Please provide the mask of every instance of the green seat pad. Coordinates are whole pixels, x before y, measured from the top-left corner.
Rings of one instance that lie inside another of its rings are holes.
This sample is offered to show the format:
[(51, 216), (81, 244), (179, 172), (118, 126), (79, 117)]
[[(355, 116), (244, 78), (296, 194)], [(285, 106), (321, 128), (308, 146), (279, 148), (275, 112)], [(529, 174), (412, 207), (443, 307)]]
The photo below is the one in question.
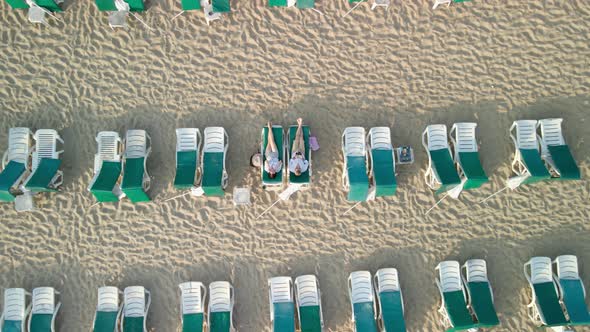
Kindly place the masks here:
[(478, 322), (478, 327), (490, 327), (499, 325), (499, 320), (494, 305), (490, 287), (488, 282), (469, 282), (467, 286), (468, 288), (472, 307)]
[(523, 183), (529, 184), (540, 181), (548, 179), (551, 177), (549, 172), (545, 166), (543, 161), (537, 149), (519, 149), (521, 154), (522, 159), (530, 175)]
[(203, 331), (203, 327), (204, 317), (203, 313), (196, 313), (192, 314), (184, 314), (183, 316), (182, 327), (182, 332), (201, 332)]
[(116, 311), (107, 312), (103, 311), (97, 311), (96, 314), (96, 318), (94, 324), (93, 332), (114, 332), (117, 324), (118, 312)]
[(2, 332), (24, 332), (22, 328), (22, 321), (9, 320), (5, 320), (2, 328)]
[(464, 190), (474, 189), (478, 188), (485, 183), (488, 182), (488, 178), (483, 168), (479, 159), (479, 152), (459, 152), (458, 156), (459, 160), (458, 161), (462, 168), (467, 179), (463, 186)]
[(118, 196), (113, 193), (113, 190), (118, 181), (120, 177), (121, 171), (121, 162), (107, 161), (103, 161), (101, 168), (97, 177), (95, 181), (90, 189), (91, 193), (94, 195), (98, 202), (116, 202), (119, 200)]
[(178, 189), (188, 189), (193, 187), (195, 182), (195, 178), (197, 166), (197, 153), (199, 153), (196, 150), (192, 151), (180, 151), (176, 152), (176, 172), (174, 182), (174, 187)]
[(394, 163), (395, 163), (392, 150), (380, 149), (371, 149), (373, 173), (376, 185), (376, 197), (391, 196), (395, 194), (397, 185), (396, 181)]
[(383, 324), (384, 328), (384, 332), (405, 332), (406, 330), (401, 293), (400, 291), (387, 291), (379, 293), (379, 294)]
[(444, 303), (452, 326), (454, 331), (463, 330), (475, 327), (477, 324), (474, 322), (465, 302), (464, 294), (462, 290), (456, 290), (458, 291), (446, 292), (443, 293)]
[(224, 161), (224, 152), (205, 152), (203, 155), (203, 162), (202, 188), (206, 196), (223, 196), (224, 192), (222, 185)]
[(143, 0), (124, 0), (129, 4), (130, 8), (130, 11), (138, 12), (140, 11), (144, 11), (145, 9), (144, 3)]
[(52, 314), (33, 314), (30, 319), (30, 327), (29, 332), (52, 332), (51, 323), (53, 316)]
[(563, 300), (572, 325), (590, 325), (590, 314), (586, 305), (584, 297), (584, 289), (581, 280), (577, 279), (558, 279), (563, 293)]
[(230, 5), (230, 1), (228, 0), (212, 0), (212, 4), (213, 12), (216, 13), (223, 13), (230, 12), (231, 10)]
[[(275, 141), (278, 151), (278, 159), (283, 162), (283, 167), (285, 167), (284, 155), (283, 142), (283, 131), (282, 127), (274, 127), (272, 128)], [(265, 171), (264, 164), (261, 168), (262, 178), (262, 182), (266, 184), (282, 184), (282, 170), (276, 174), (276, 178), (270, 178), (269, 173)], [(262, 137), (262, 159), (263, 163), (267, 162), (266, 161), (266, 150), (268, 143), (268, 128), (264, 126)]]
[(37, 5), (46, 9), (53, 12), (59, 12), (63, 11), (61, 7), (53, 0), (35, 0), (35, 2)]
[(560, 304), (556, 290), (553, 282), (545, 282), (543, 283), (539, 283), (533, 284), (539, 310), (544, 318), (547, 326), (556, 326), (565, 325), (567, 322)]
[(200, 10), (201, 8), (200, 1), (198, 0), (181, 0), (181, 4), (182, 10), (186, 11), (189, 10)]
[(461, 183), (460, 179), (448, 149), (439, 149), (437, 150), (430, 150), (429, 153), (431, 157), (432, 162), (432, 166), (439, 179), (441, 183), (441, 187), (437, 191), (437, 193), (441, 193), (451, 189), (455, 187)]
[(560, 179), (569, 180), (576, 180), (581, 178), (580, 170), (579, 169), (568, 146), (566, 145), (561, 145), (557, 146), (547, 146), (552, 159), (560, 175)]
[(136, 203), (141, 202), (150, 201), (149, 196), (144, 192), (143, 187), (143, 179), (145, 170), (144, 167), (144, 156), (139, 158), (128, 158), (125, 160), (124, 171), (121, 189), (131, 201), (131, 202)]
[(375, 314), (373, 304), (372, 302), (364, 302), (360, 303), (353, 303), (354, 319), (354, 323), (357, 331), (370, 332), (377, 332), (377, 326), (375, 318)]
[(295, 323), (294, 302), (282, 302), (280, 303), (273, 303), (274, 314), (273, 327), (273, 332), (295, 332)]
[(117, 11), (117, 9), (114, 0), (95, 0), (95, 2), (99, 11)]
[(269, 0), (269, 6), (272, 7), (287, 7), (288, 3), (287, 0)]
[(42, 192), (55, 191), (55, 189), (50, 189), (49, 186), (52, 180), (56, 175), (58, 170), (61, 163), (61, 159), (48, 159), (42, 158), (37, 168), (34, 172), (32, 176), (29, 180), (24, 186), (29, 190), (35, 192)]
[[(289, 182), (297, 184), (310, 184), (310, 176), (311, 162), (308, 168), (305, 172), (303, 172), (298, 176), (294, 173), (289, 171)], [(303, 136), (304, 136), (305, 154), (305, 159), (309, 162), (311, 159), (311, 151), (309, 143), (310, 130), (308, 126), (302, 126)], [(289, 129), (289, 136), (288, 155), (290, 161), (293, 143), (295, 139), (297, 130), (297, 126), (291, 126)], [(288, 161), (287, 163), (287, 169), (288, 167)]]
[(10, 161), (0, 174), (0, 201), (11, 202), (15, 200), (14, 196), (11, 192), (11, 188), (15, 186), (25, 171), (25, 164), (14, 161)]
[(296, 4), (298, 8), (302, 9), (313, 8), (314, 8), (315, 4), (315, 0), (297, 0)]
[(231, 317), (230, 312), (209, 312), (209, 332), (230, 332), (231, 326)]
[(361, 156), (347, 156), (347, 168), (345, 171), (347, 172), (349, 181), (350, 187), (347, 199), (350, 201), (366, 201), (368, 193), (369, 187), (369, 180), (367, 174), (365, 157)]
[(6, 0), (7, 3), (14, 9), (25, 9), (29, 8), (29, 7), (26, 2), (27, 1), (21, 0)]
[(313, 306), (303, 306), (299, 307), (299, 313), (301, 325), (301, 332), (322, 332), (320, 305), (315, 305)]
[(145, 317), (124, 317), (123, 322), (123, 330), (126, 332), (143, 332), (144, 330), (144, 321)]

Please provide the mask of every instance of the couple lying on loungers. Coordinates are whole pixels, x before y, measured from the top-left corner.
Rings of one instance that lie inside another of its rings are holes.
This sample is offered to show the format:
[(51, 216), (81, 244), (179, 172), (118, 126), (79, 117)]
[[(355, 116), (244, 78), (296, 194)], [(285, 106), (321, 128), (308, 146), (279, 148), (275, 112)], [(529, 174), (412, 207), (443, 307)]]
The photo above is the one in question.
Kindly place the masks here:
[[(300, 117), (297, 121), (297, 128), (291, 151), (291, 157), (289, 161), (289, 171), (296, 176), (300, 176), (302, 173), (306, 172), (309, 166), (309, 162), (305, 156), (305, 143), (303, 129), (302, 120)], [(274, 179), (281, 172), (283, 164), (280, 157), (281, 151), (276, 143), (272, 124), (268, 122), (267, 127), (268, 129), (266, 138), (268, 142), (264, 151), (265, 160), (264, 161), (264, 169), (268, 174), (269, 178)], [(278, 128), (282, 131), (282, 128)]]

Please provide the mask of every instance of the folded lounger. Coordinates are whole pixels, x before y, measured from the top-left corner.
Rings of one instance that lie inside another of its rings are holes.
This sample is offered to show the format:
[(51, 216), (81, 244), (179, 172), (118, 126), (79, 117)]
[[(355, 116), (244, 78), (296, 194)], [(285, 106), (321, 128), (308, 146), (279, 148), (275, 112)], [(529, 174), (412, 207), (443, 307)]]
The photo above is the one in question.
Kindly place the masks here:
[(98, 150), (94, 158), (94, 176), (89, 187), (89, 191), (94, 195), (98, 202), (115, 202), (119, 200), (120, 194), (120, 189), (118, 185), (121, 175), (122, 164), (121, 161), (121, 154), (122, 146), (120, 137), (117, 132), (107, 131), (98, 132), (96, 139), (98, 146)]
[(32, 309), (28, 324), (28, 332), (55, 332), (55, 319), (61, 305), (59, 301), (56, 305), (56, 296), (60, 294), (51, 287), (41, 287), (33, 289), (32, 297)]
[(541, 143), (541, 157), (545, 162), (550, 172), (557, 178), (565, 180), (577, 180), (581, 178), (580, 171), (563, 136), (561, 125), (563, 119), (557, 118), (555, 119), (547, 119), (539, 120), (537, 126), (540, 127), (541, 133), (539, 139)]
[(467, 330), (477, 328), (477, 324), (473, 320), (471, 315), (467, 307), (467, 299), (461, 276), (461, 269), (458, 261), (442, 261), (436, 268), (439, 273), (436, 280), (441, 296), (441, 304), (439, 311), (443, 317), (441, 321), (448, 331), (452, 331)]
[(561, 296), (561, 301), (566, 309), (569, 319), (571, 325), (590, 325), (590, 315), (585, 301), (586, 293), (583, 283), (579, 275), (577, 257), (573, 255), (562, 255), (557, 257), (554, 262), (557, 267), (557, 278)]
[(369, 130), (367, 138), (370, 148), (370, 163), (369, 176), (373, 178), (376, 189), (375, 197), (389, 196), (394, 195), (396, 191), (395, 163), (394, 152), (391, 142), (391, 138), (390, 129), (387, 127), (374, 127)]
[(204, 309), (206, 297), (206, 287), (200, 282), (184, 282), (179, 285), (181, 293), (181, 300), (182, 326), (182, 332), (201, 332), (206, 330), (204, 328), (205, 324)]
[(122, 308), (119, 299), (121, 292), (117, 287), (106, 286), (98, 288), (98, 301), (97, 308), (93, 322), (93, 332), (117, 332), (119, 329), (119, 320)]
[(567, 325), (567, 321), (559, 301), (558, 288), (553, 278), (552, 269), (552, 263), (549, 257), (534, 257), (524, 264), (524, 274), (531, 288), (532, 294), (532, 298), (531, 302), (527, 307), (529, 316), (538, 326), (554, 327)]
[(405, 332), (406, 330), (404, 315), (404, 310), (403, 297), (399, 283), (398, 272), (395, 268), (384, 268), (379, 270), (378, 270), (375, 276), (375, 290), (377, 294), (377, 298), (379, 303), (379, 310), (377, 318), (381, 331), (388, 332)]
[(263, 186), (270, 188), (282, 188), (283, 180), (283, 174), (288, 165), (286, 165), (284, 155), (285, 157), (285, 149), (283, 137), (284, 133), (282, 126), (277, 125), (273, 125), (272, 130), (273, 130), (273, 134), (278, 151), (278, 159), (282, 162), (282, 166), (281, 171), (276, 174), (275, 178), (270, 178), (269, 174), (265, 169), (264, 164), (266, 161), (266, 150), (268, 143), (268, 127), (263, 127), (261, 131), (261, 155), (262, 159), (261, 176)]
[(195, 128), (180, 128), (176, 130), (177, 145), (176, 143), (176, 170), (174, 182), (174, 187), (178, 189), (189, 189), (194, 187), (196, 182), (198, 159), (201, 142), (201, 137), (199, 129)]
[(225, 281), (217, 281), (211, 283), (209, 286), (209, 292), (210, 296), (208, 308), (208, 324), (210, 332), (230, 332), (235, 331), (233, 324), (234, 290), (230, 283)]
[(305, 275), (295, 278), (295, 296), (297, 307), (300, 331), (303, 332), (323, 332), (323, 318), (321, 304), (321, 293), (319, 287), (319, 283), (315, 275)]
[(428, 125), (422, 135), (422, 143), (428, 154), (429, 162), (425, 175), (426, 184), (437, 193), (442, 193), (455, 188), (461, 183), (459, 176), (455, 168), (448, 142), (446, 126), (441, 124)]
[(376, 304), (370, 271), (356, 271), (351, 273), (348, 279), (348, 287), (352, 310), (352, 319), (355, 332), (377, 332), (376, 313)]
[(539, 152), (539, 144), (536, 132), (537, 120), (521, 120), (514, 121), (510, 129), (510, 136), (514, 143), (515, 147), (515, 155), (511, 167), (516, 176), (509, 178), (507, 184), (511, 189), (515, 189), (521, 184), (528, 184), (548, 179), (550, 178), (550, 174), (546, 168)]
[(151, 152), (151, 139), (145, 130), (128, 130), (126, 134), (124, 160), (124, 167), (122, 185), (122, 190), (129, 199), (134, 203), (150, 201), (150, 197), (146, 194), (150, 187), (150, 179), (146, 166), (148, 157)]
[(27, 301), (26, 297), (32, 295), (21, 288), (9, 288), (4, 290), (4, 299), (2, 315), (0, 318), (0, 331), (5, 332), (25, 332), (25, 321), (31, 309), (31, 305), (27, 305)]
[(2, 171), (0, 174), (0, 201), (12, 202), (16, 199), (12, 191), (17, 189), (25, 177), (27, 172), (30, 168), (29, 158), (31, 153), (31, 131), (27, 128), (9, 128), (8, 148), (4, 154), (2, 161)]
[(224, 190), (227, 186), (229, 177), (225, 166), (225, 162), (228, 146), (228, 135), (223, 127), (207, 127), (204, 131), (204, 145), (201, 160), (201, 166), (202, 174), (201, 185), (205, 195), (212, 196), (224, 196)]
[(463, 280), (466, 286), (469, 297), (468, 307), (470, 308), (477, 319), (478, 327), (488, 328), (499, 325), (499, 320), (494, 305), (494, 301), (492, 288), (487, 276), (487, 270), (486, 261), (482, 259), (470, 259), (463, 265), (462, 270), (466, 274), (462, 274)]
[(367, 200), (369, 188), (369, 179), (367, 173), (367, 156), (365, 140), (365, 130), (361, 127), (347, 127), (344, 132), (342, 138), (342, 149), (344, 158), (343, 183), (344, 189), (348, 191), (347, 200), (356, 202)]
[(311, 152), (309, 140), (310, 136), (310, 129), (308, 125), (303, 125), (302, 128), (304, 138), (305, 150), (305, 159), (309, 162), (308, 169), (304, 172), (303, 172), (298, 176), (293, 173), (289, 171), (288, 166), (289, 161), (291, 158), (292, 147), (295, 139), (297, 130), (297, 126), (289, 126), (289, 138), (287, 148), (286, 157), (286, 165), (284, 165), (288, 174), (287, 180), (289, 184), (295, 184), (305, 188), (311, 186), (312, 166)]
[(32, 154), (32, 172), (23, 184), (26, 191), (39, 192), (55, 191), (63, 183), (63, 172), (59, 170), (61, 164), (60, 155), (63, 151), (57, 151), (57, 142), (64, 143), (57, 131), (50, 129), (39, 129), (34, 133), (35, 145), (35, 150)]
[(477, 124), (475, 123), (461, 122), (463, 123), (455, 123), (452, 127), (449, 133), (450, 138), (453, 143), (454, 151), (454, 159), (459, 176), (461, 180), (462, 189), (466, 190), (478, 188), (485, 183), (488, 182), (488, 178), (482, 166), (479, 158), (478, 145), (476, 140), (475, 131)]
[(269, 289), (270, 315), (273, 332), (295, 332), (295, 305), (293, 297), (293, 285), (291, 277), (275, 277), (268, 280)]
[(131, 286), (124, 289), (124, 302), (122, 324), (122, 328), (121, 332), (147, 332), (146, 324), (147, 316), (151, 302), (150, 292), (141, 286)]

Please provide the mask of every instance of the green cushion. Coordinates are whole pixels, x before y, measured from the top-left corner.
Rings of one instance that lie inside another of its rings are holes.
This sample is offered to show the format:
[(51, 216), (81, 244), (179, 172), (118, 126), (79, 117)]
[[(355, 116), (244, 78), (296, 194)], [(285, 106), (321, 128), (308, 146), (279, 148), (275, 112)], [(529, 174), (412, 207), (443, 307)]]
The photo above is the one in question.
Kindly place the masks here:
[(95, 0), (95, 2), (99, 11), (117, 11), (117, 9), (115, 5), (114, 0)]
[(484, 183), (488, 182), (488, 178), (483, 168), (479, 159), (479, 152), (459, 152), (458, 157), (458, 161), (462, 168), (467, 179), (463, 186), (464, 190), (474, 189), (479, 187)]
[(182, 10), (186, 10), (184, 11), (191, 10), (200, 10), (201, 8), (200, 1), (198, 0), (181, 0), (181, 4)]
[(547, 282), (543, 283), (539, 283), (533, 284), (533, 286), (537, 300), (539, 310), (544, 318), (548, 326), (556, 326), (565, 325), (567, 322), (560, 304), (556, 290), (553, 282)]
[(354, 303), (353, 306), (355, 325), (357, 332), (377, 332), (377, 326), (375, 318), (375, 314), (373, 304), (372, 302), (364, 302), (362, 303)]
[(580, 171), (574, 159), (568, 146), (566, 145), (560, 145), (558, 146), (548, 146), (549, 151), (552, 159), (560, 175), (559, 179), (570, 180), (576, 180), (581, 178)]
[(203, 313), (196, 313), (192, 314), (184, 314), (183, 316), (182, 327), (182, 332), (201, 332), (203, 331), (203, 327), (204, 317)]
[[(275, 141), (278, 150), (278, 159), (283, 162), (283, 167), (285, 167), (283, 145), (283, 131), (282, 127), (273, 127), (273, 133)], [(265, 171), (265, 166), (261, 167), (262, 179), (263, 183), (270, 184), (278, 184), (282, 183), (282, 170), (276, 174), (276, 178), (270, 178), (269, 173)], [(263, 163), (267, 162), (266, 161), (266, 156), (265, 154), (268, 143), (268, 128), (264, 126), (262, 137), (262, 151), (261, 151)]]
[(146, 317), (124, 317), (123, 320), (123, 328), (124, 332), (144, 332), (144, 318)]
[(6, 0), (7, 3), (14, 9), (25, 9), (29, 8), (29, 7), (26, 2), (27, 1), (21, 0)]
[(581, 280), (577, 279), (558, 279), (562, 290), (564, 303), (572, 325), (590, 325), (590, 314), (586, 305), (584, 297), (584, 289)]
[(350, 5), (351, 4), (364, 1), (365, 0), (350, 0), (348, 1)]
[(116, 311), (107, 312), (103, 311), (97, 311), (96, 314), (96, 318), (94, 324), (93, 332), (114, 332), (117, 325), (118, 312)]
[(288, 3), (288, 1), (286, 0), (269, 0), (269, 6), (272, 7), (287, 7)]
[(313, 306), (305, 306), (299, 307), (299, 317), (301, 325), (301, 332), (322, 332), (320, 307), (318, 304)]
[(230, 332), (231, 326), (231, 317), (230, 312), (209, 312), (209, 332)]
[(230, 12), (231, 10), (230, 5), (230, 1), (228, 0), (212, 0), (212, 5), (214, 14), (215, 13), (221, 13)]
[(150, 201), (150, 199), (143, 189), (143, 179), (145, 170), (144, 167), (144, 162), (145, 158), (141, 157), (139, 158), (128, 158), (125, 160), (124, 171), (121, 189), (131, 201), (131, 202), (136, 203), (141, 202)]
[(400, 291), (386, 291), (379, 293), (384, 331), (385, 332), (405, 332), (406, 330), (401, 293)]
[(24, 332), (22, 328), (22, 324), (23, 322), (19, 320), (20, 321), (10, 320), (5, 320), (2, 328), (2, 332)]
[(366, 165), (366, 161), (364, 156), (347, 156), (347, 171), (350, 187), (347, 199), (350, 201), (366, 201), (368, 193), (369, 187), (369, 180), (367, 174)]
[(461, 183), (460, 179), (448, 149), (440, 149), (436, 150), (430, 150), (429, 153), (431, 157), (432, 162), (432, 166), (438, 177), (441, 183), (441, 187), (437, 191), (437, 193), (445, 192), (455, 187)]
[(30, 319), (30, 327), (29, 332), (52, 332), (51, 323), (53, 316), (52, 314), (33, 314)]
[(391, 196), (395, 194), (397, 185), (395, 176), (393, 151), (384, 149), (371, 149), (372, 159), (372, 164), (375, 182), (376, 184), (376, 197)]
[(63, 11), (59, 5), (53, 0), (35, 0), (35, 2), (37, 5), (46, 9), (53, 12), (59, 12)]
[(530, 175), (523, 183), (528, 184), (548, 179), (551, 177), (549, 172), (545, 166), (543, 161), (537, 149), (519, 149), (521, 154), (522, 159)]
[(315, 7), (315, 0), (297, 0), (296, 4), (298, 8), (302, 9), (313, 8)]
[(483, 327), (490, 327), (499, 325), (499, 322), (494, 305), (490, 287), (488, 282), (469, 282), (467, 286), (468, 288), (472, 307), (478, 322), (478, 326)]
[(218, 152), (214, 153), (210, 152), (203, 153), (203, 162), (202, 188), (206, 196), (223, 196), (224, 192), (222, 185), (224, 161), (224, 152)]
[(98, 202), (116, 202), (119, 200), (118, 196), (113, 193), (113, 190), (119, 179), (121, 174), (121, 162), (103, 161), (100, 171), (95, 181), (90, 189), (91, 193), (94, 195)]
[[(305, 172), (303, 172), (298, 176), (293, 173), (289, 171), (289, 182), (299, 184), (310, 184), (310, 176), (311, 162), (308, 168)], [(302, 126), (303, 134), (304, 138), (305, 152), (305, 157), (308, 162), (311, 160), (311, 151), (309, 143), (310, 130), (308, 126)], [(290, 161), (293, 143), (295, 139), (297, 128), (296, 126), (291, 126), (289, 129), (289, 136), (288, 155)], [(288, 162), (287, 165), (288, 168)]]
[(58, 171), (61, 161), (60, 159), (48, 159), (42, 158), (37, 168), (34, 172), (32, 176), (29, 180), (25, 185), (26, 189), (35, 192), (42, 192), (55, 191), (55, 189), (50, 189), (49, 186), (53, 178), (54, 178)]
[(10, 161), (0, 174), (0, 201), (13, 202), (15, 199), (11, 192), (11, 188), (17, 185), (17, 181), (21, 178), (26, 169), (24, 164), (14, 161)]
[(279, 303), (273, 303), (274, 314), (273, 327), (273, 332), (295, 332), (295, 316), (294, 309), (295, 311), (294, 302), (283, 302)]
[(457, 290), (459, 291), (445, 292), (443, 294), (444, 302), (453, 330), (463, 330), (475, 327), (477, 324), (474, 322), (465, 302), (464, 294), (462, 290)]
[(197, 153), (199, 153), (196, 150), (192, 151), (178, 151), (176, 154), (176, 172), (174, 182), (174, 187), (178, 189), (188, 189), (194, 187), (197, 165)]
[(130, 11), (134, 11), (136, 12), (145, 10), (145, 8), (143, 0), (124, 0), (129, 4), (130, 8)]

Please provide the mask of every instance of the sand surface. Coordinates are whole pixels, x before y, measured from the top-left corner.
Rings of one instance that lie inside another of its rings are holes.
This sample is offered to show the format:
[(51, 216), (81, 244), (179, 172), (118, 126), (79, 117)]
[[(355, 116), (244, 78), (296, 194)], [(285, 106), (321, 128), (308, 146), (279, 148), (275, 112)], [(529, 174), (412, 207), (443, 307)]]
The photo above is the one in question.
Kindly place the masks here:
[[(233, 13), (207, 27), (201, 13), (186, 13), (171, 23), (180, 6), (177, 1), (156, 1), (140, 16), (154, 29), (150, 31), (131, 18), (129, 30), (110, 31), (106, 17), (90, 0), (66, 2), (67, 10), (45, 28), (28, 24), (25, 11), (11, 11), (5, 2), (0, 3), (0, 147), (6, 147), (8, 127), (57, 128), (66, 141), (63, 159), (65, 182), (61, 192), (37, 198), (37, 212), (17, 214), (9, 203), (0, 205), (0, 288), (52, 286), (62, 291), (63, 308), (57, 320), (57, 331), (89, 331), (94, 313), (97, 287), (143, 285), (152, 291), (153, 299), (147, 326), (150, 331), (176, 331), (180, 325), (177, 284), (184, 281), (230, 280), (236, 288), (236, 327), (243, 332), (270, 331), (266, 281), (271, 276), (315, 273), (321, 282), (326, 331), (352, 331), (346, 278), (353, 270), (398, 267), (404, 293), (407, 323), (409, 331), (441, 331), (434, 267), (443, 259), (486, 258), (502, 325), (494, 331), (533, 331), (524, 307), (529, 297), (521, 265), (533, 255), (578, 254), (582, 276), (590, 287), (589, 181), (542, 183), (497, 196), (484, 205), (478, 202), (501, 187), (509, 174), (513, 148), (507, 130), (515, 119), (564, 117), (565, 136), (585, 175), (589, 174), (590, 48), (590, 1), (476, 1), (431, 11), (429, 1), (394, 1), (387, 11), (364, 4), (344, 19), (340, 17), (350, 8), (345, 0), (317, 2), (317, 8), (327, 15), (292, 9), (267, 9), (265, 1), (232, 1)], [(340, 214), (350, 207), (340, 183), (342, 168), (339, 136), (346, 126), (391, 126), (394, 145), (412, 145), (416, 150), (416, 163), (399, 167), (397, 196), (359, 205), (345, 217)], [(154, 203), (134, 205), (128, 201), (89, 208), (95, 201), (86, 190), (91, 178), (96, 132), (103, 130), (124, 131), (131, 128), (147, 129), (153, 140), (153, 153), (149, 161)], [(492, 182), (455, 200), (446, 200), (426, 217), (425, 211), (438, 199), (426, 186), (422, 176), (428, 160), (420, 144), (420, 133), (427, 124), (478, 121), (482, 162)], [(299, 117), (304, 117), (322, 146), (313, 156), (314, 188), (278, 205), (260, 220), (255, 218), (278, 197), (261, 189), (258, 173), (247, 162), (258, 146), (260, 126), (268, 120), (288, 127)], [(230, 194), (223, 198), (183, 198), (162, 202), (179, 193), (173, 189), (175, 127), (203, 127), (224, 125), (230, 137), (228, 168), (230, 175), (229, 194), (236, 187), (252, 187), (253, 206), (234, 208)]]

